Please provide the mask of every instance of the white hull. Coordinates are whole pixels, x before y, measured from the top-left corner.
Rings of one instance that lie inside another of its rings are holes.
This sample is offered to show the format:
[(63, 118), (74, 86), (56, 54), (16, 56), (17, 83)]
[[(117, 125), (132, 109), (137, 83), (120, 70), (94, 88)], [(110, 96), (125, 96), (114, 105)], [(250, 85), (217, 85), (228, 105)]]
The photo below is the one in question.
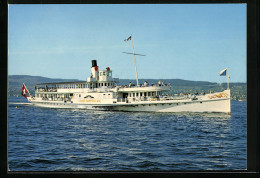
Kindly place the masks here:
[(51, 101), (41, 102), (32, 102), (33, 105), (42, 107), (57, 108), (78, 108), (83, 109), (106, 110), (120, 111), (151, 112), (208, 112), (231, 113), (230, 104), (230, 98), (219, 98), (221, 99), (203, 100), (171, 100), (159, 102), (153, 102), (151, 101), (131, 103), (105, 104), (85, 104), (69, 103), (55, 102)]
[(231, 112), (230, 107), (230, 100), (228, 99), (221, 99), (223, 100), (206, 101), (200, 102), (200, 101), (180, 102), (169, 103), (159, 104), (140, 104), (136, 106), (119, 106), (113, 107), (113, 110), (124, 111), (136, 111), (157, 112), (205, 112), (209, 113), (214, 112), (225, 113), (229, 113)]

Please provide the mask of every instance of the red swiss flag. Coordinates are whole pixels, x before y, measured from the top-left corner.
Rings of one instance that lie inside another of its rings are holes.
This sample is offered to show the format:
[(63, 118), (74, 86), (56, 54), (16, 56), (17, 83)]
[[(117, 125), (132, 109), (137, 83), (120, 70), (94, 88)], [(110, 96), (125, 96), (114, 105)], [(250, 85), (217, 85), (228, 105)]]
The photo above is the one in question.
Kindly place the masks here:
[(22, 92), (21, 90), (21, 95), (25, 97), (27, 100), (27, 92), (28, 92), (24, 84), (23, 83)]

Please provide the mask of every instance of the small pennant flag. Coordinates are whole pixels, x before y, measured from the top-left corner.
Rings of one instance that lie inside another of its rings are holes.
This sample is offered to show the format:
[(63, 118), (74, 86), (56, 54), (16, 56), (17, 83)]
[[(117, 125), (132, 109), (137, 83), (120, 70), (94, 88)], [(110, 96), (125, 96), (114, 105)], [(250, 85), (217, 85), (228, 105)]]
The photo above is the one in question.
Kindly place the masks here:
[(226, 69), (224, 69), (218, 74), (221, 76), (226, 76), (227, 71), (227, 67)]
[(130, 37), (124, 40), (124, 41), (128, 41), (131, 40), (131, 35)]
[(21, 90), (21, 95), (25, 97), (27, 100), (27, 93), (28, 91), (25, 85), (23, 83), (22, 92)]

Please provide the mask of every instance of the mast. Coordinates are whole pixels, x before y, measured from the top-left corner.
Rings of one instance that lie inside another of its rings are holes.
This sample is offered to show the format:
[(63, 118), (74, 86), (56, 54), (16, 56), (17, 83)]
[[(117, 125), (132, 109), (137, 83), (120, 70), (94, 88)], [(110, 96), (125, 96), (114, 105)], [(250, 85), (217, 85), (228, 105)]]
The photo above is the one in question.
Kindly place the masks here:
[(138, 80), (137, 70), (136, 63), (134, 50), (133, 39), (132, 33), (131, 36), (132, 44), (133, 52), (134, 60), (135, 68), (136, 76), (137, 86), (138, 88), (138, 83), (139, 85)]
[(228, 70), (228, 66), (227, 68), (227, 90), (229, 90), (229, 79)]
[(137, 69), (135, 55), (144, 56), (146, 55), (140, 54), (135, 54), (133, 42), (133, 38), (131, 33), (131, 36), (123, 41), (127, 41), (132, 40), (132, 43), (133, 53), (126, 52), (122, 52), (122, 53), (129, 54), (133, 54), (134, 59), (134, 63), (135, 67), (136, 76), (137, 88), (139, 84), (138, 79)]

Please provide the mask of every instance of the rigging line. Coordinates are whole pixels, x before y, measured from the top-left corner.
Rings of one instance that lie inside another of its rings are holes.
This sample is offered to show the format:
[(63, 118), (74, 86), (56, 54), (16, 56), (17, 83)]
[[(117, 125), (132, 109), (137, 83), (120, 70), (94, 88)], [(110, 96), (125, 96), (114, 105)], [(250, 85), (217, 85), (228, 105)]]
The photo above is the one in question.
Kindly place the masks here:
[(126, 52), (122, 52), (122, 53), (129, 54), (142, 56), (146, 56), (147, 55), (133, 53)]

